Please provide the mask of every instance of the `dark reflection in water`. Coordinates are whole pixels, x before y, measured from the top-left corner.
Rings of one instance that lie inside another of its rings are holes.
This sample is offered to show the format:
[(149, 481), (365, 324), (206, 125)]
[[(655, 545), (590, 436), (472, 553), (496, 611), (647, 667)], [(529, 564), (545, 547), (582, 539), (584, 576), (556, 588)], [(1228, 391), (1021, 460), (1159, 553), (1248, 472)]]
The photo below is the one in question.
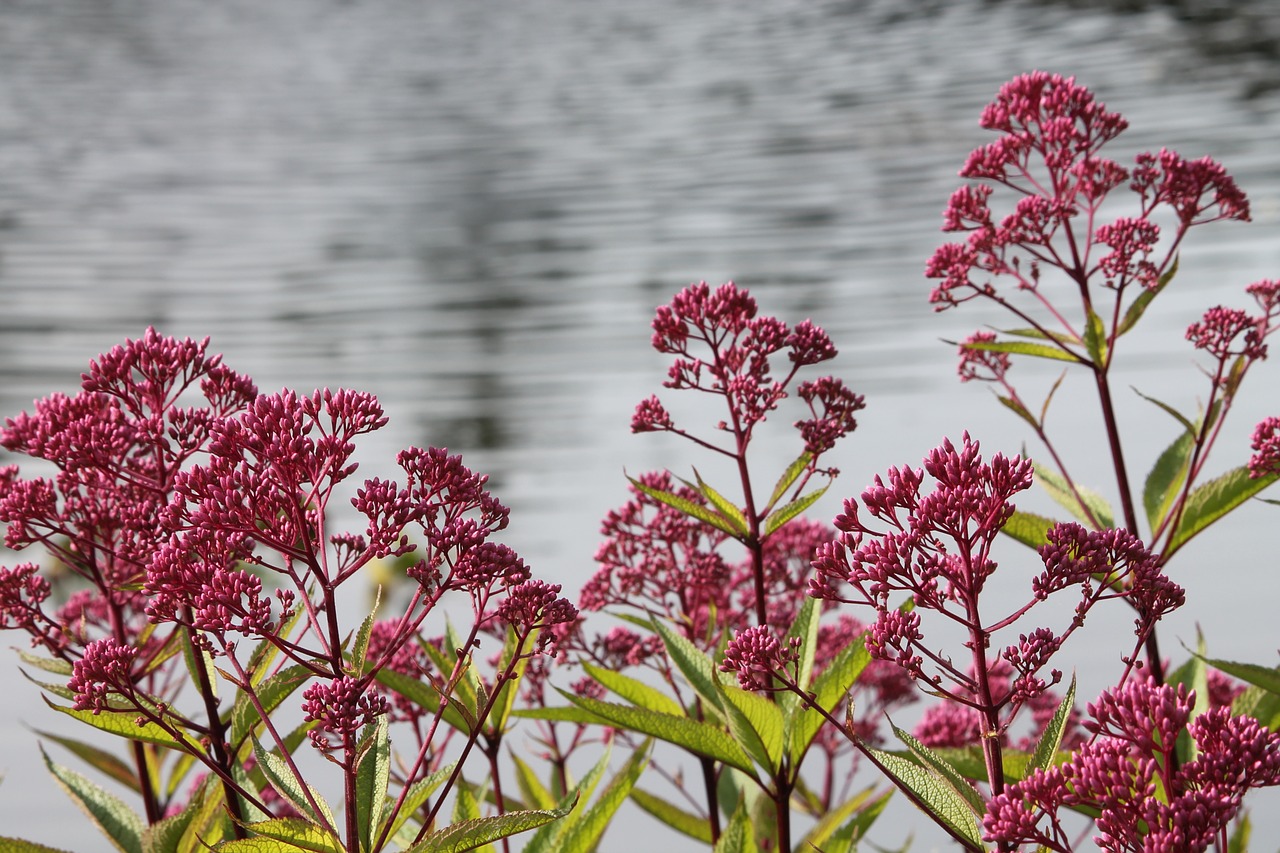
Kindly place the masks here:
[[(622, 472), (691, 463), (685, 447), (626, 433), (633, 403), (658, 389), (666, 364), (647, 348), (652, 309), (689, 281), (737, 279), (785, 321), (814, 317), (842, 347), (836, 370), (870, 401), (828, 510), (890, 464), (915, 461), (942, 436), (973, 428), (993, 448), (1017, 449), (1027, 437), (976, 389), (956, 386), (947, 339), (959, 338), (990, 316), (930, 313), (921, 272), (964, 155), (985, 140), (975, 121), (1001, 81), (1036, 66), (1075, 74), (1133, 122), (1120, 152), (1167, 146), (1223, 159), (1254, 199), (1255, 225), (1197, 235), (1182, 256), (1187, 287), (1162, 297), (1167, 309), (1131, 345), (1136, 385), (1191, 409), (1180, 331), (1209, 303), (1243, 304), (1241, 286), (1280, 271), (1280, 174), (1274, 62), (1257, 49), (1197, 53), (1231, 29), (1156, 3), (1125, 15), (1061, 4), (905, 2), (512, 2), (471, 3), (136, 0), (12, 1), (0, 8), (0, 413), (15, 413), (51, 391), (71, 389), (89, 357), (152, 324), (171, 335), (211, 336), (232, 367), (253, 374), (263, 389), (351, 386), (377, 393), (392, 419), (363, 454), (369, 474), (389, 475), (395, 451), (408, 444), (449, 445), (492, 479), (514, 511), (510, 539), (542, 573), (574, 590), (590, 571), (598, 518), (624, 497)], [(10, 665), (0, 710), (11, 734), (0, 751), (10, 783), (0, 788), (0, 827), (30, 827), (44, 842), (88, 850), (94, 843), (75, 821), (29, 825), (53, 791), (15, 720), (48, 722)], [(1258, 611), (1232, 615), (1238, 593), (1194, 576), (1180, 577), (1205, 604), (1169, 630), (1187, 640), (1200, 618), (1215, 654), (1257, 660), (1277, 644), (1234, 631), (1280, 594), (1266, 555), (1244, 538), (1231, 560)], [(1056, 416), (1087, 450), (1094, 426), (1068, 403)], [(1236, 439), (1274, 406), (1274, 398), (1238, 415)], [(1218, 553), (1188, 549), (1186, 562), (1220, 560)], [(1113, 662), (1102, 650), (1079, 649), (1081, 660)], [(1150, 418), (1140, 402), (1127, 401), (1124, 416)], [(1255, 387), (1276, 386), (1274, 371), (1259, 371)], [(1149, 456), (1172, 437), (1153, 431)], [(1240, 524), (1264, 524), (1251, 507)]]

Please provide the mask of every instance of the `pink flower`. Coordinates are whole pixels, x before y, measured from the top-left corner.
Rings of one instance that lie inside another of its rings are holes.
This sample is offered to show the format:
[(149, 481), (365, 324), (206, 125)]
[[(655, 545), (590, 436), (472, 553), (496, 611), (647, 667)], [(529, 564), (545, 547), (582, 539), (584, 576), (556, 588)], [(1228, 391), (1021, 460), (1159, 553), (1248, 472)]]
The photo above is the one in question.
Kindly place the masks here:
[(1267, 417), (1256, 426), (1251, 441), (1251, 447), (1254, 452), (1248, 463), (1250, 477), (1258, 478), (1280, 474), (1280, 417)]
[(339, 748), (354, 750), (356, 736), (365, 726), (373, 723), (377, 717), (388, 712), (387, 700), (380, 694), (370, 691), (367, 685), (348, 676), (342, 676), (332, 680), (314, 682), (304, 690), (302, 708), (306, 720), (316, 722), (318, 726), (307, 733), (314, 747), (324, 753)]
[(736, 673), (741, 687), (746, 690), (767, 690), (771, 688), (773, 676), (785, 673), (786, 667), (798, 658), (794, 649), (784, 647), (767, 625), (756, 625), (741, 631), (727, 644), (720, 671)]
[(109, 700), (111, 696), (131, 695), (133, 689), (132, 678), (132, 666), (137, 653), (133, 647), (122, 644), (112, 638), (106, 638), (89, 643), (84, 649), (82, 658), (73, 664), (73, 672), (67, 688), (75, 694), (74, 709), (79, 710), (92, 710), (95, 715), (109, 709)]

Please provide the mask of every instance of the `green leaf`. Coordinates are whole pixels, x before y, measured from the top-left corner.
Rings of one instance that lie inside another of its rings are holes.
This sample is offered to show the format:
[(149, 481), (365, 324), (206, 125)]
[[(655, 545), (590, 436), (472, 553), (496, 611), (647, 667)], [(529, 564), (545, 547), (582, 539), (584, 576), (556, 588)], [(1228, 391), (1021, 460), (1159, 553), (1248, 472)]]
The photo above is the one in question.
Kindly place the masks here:
[(571, 787), (560, 800), (557, 808), (570, 812), (565, 818), (539, 828), (528, 841), (522, 853), (559, 853), (561, 839), (565, 833), (579, 818), (581, 813), (573, 810), (578, 803), (590, 798), (607, 768), (611, 757), (611, 745), (606, 745), (600, 758), (582, 779)]
[(209, 688), (215, 699), (218, 698), (218, 677), (211, 653), (204, 649), (197, 649), (191, 642), (189, 632), (185, 630), (179, 632), (182, 651), (190, 679), (193, 684), (201, 684), (200, 675), (208, 679)]
[[(291, 695), (312, 677), (312, 671), (300, 664), (285, 669), (261, 681), (254, 690), (263, 711), (269, 714), (277, 708)], [(229, 742), (237, 752), (251, 733), (256, 732), (263, 723), (263, 715), (251, 700), (249, 691), (239, 690), (230, 714)]]
[(785, 725), (782, 713), (778, 706), (768, 699), (737, 687), (727, 685), (722, 687), (725, 700), (723, 706), (730, 730), (739, 745), (761, 766), (769, 770), (771, 776), (780, 773), (783, 754)]
[(1086, 306), (1086, 325), (1084, 343), (1093, 363), (1100, 366), (1106, 364), (1108, 353), (1108, 344), (1105, 326), (1101, 318), (1090, 306)]
[(1235, 662), (1218, 659), (1206, 659), (1205, 663), (1219, 670), (1260, 688), (1270, 693), (1280, 696), (1280, 667), (1274, 668), (1269, 668), (1254, 664)]
[[(464, 784), (457, 789), (455, 799), (451, 825), (457, 825), (481, 819), (481, 815), (478, 802), (472, 788), (468, 785)], [(483, 853), (495, 853), (493, 846), (489, 844), (484, 844), (474, 848)]]
[(775, 486), (766, 507), (771, 507), (777, 504), (805, 470), (809, 467), (813, 460), (812, 455), (806, 450), (790, 464), (780, 477)]
[(684, 717), (685, 711), (678, 703), (655, 688), (629, 676), (585, 662), (583, 667), (587, 674), (606, 688), (635, 705), (654, 711)]
[(1172, 406), (1157, 399), (1144, 394), (1135, 387), (1130, 386), (1132, 391), (1136, 394), (1159, 408), (1175, 419), (1183, 428), (1184, 432), (1194, 435), (1199, 431), (1193, 423)]
[(1276, 731), (1280, 726), (1280, 696), (1255, 685), (1250, 685), (1232, 701), (1231, 716), (1247, 715), (1256, 719), (1269, 730)]
[(1000, 352), (1075, 363), (1087, 363), (1082, 357), (1068, 350), (1050, 345), (1013, 341), (971, 341), (963, 344), (966, 349)]
[(1035, 514), (1015, 510), (1000, 532), (1017, 541), (1032, 548), (1038, 548), (1048, 542), (1047, 532), (1054, 526), (1060, 522), (1056, 520)]
[(41, 747), (41, 753), (49, 770), (59, 785), (102, 830), (116, 848), (124, 853), (142, 853), (143, 820), (119, 799), (74, 771), (52, 762)]
[(711, 708), (720, 710), (720, 683), (716, 675), (714, 662), (687, 639), (679, 634), (663, 621), (653, 618), (651, 622), (653, 628), (662, 638), (669, 656), (702, 700)]
[(869, 753), (874, 756), (891, 778), (914, 795), (922, 806), (944, 827), (974, 850), (979, 851), (984, 849), (979, 825), (968, 801), (949, 784), (930, 771), (910, 760), (878, 749), (868, 747)]
[(746, 531), (739, 531), (731, 521), (704, 506), (670, 492), (653, 488), (633, 478), (627, 478), (636, 489), (656, 500), (674, 508), (735, 538), (741, 537)]
[(510, 758), (515, 768), (517, 784), (525, 801), (540, 809), (548, 809), (555, 808), (557, 803), (555, 796), (545, 787), (529, 765), (512, 751)]
[(409, 849), (406, 853), (461, 853), (481, 847), (491, 842), (539, 827), (568, 815), (568, 809), (551, 810), (526, 810), (457, 823), (430, 834)]
[(1227, 853), (1247, 853), (1251, 834), (1251, 822), (1247, 811), (1242, 811), (1238, 817), (1228, 839)]
[[(262, 838), (289, 844), (292, 849), (308, 851), (312, 853), (346, 853), (344, 844), (331, 832), (302, 818), (275, 818), (264, 821), (246, 824), (245, 828)], [(259, 846), (241, 848), (236, 846), (238, 842), (226, 842), (218, 847), (218, 851), (231, 850), (253, 851), (279, 848), (263, 848)]]
[(309, 785), (299, 780), (287, 763), (273, 751), (267, 751), (255, 736), (252, 741), (257, 764), (276, 791), (301, 813), (309, 817), (316, 823), (333, 830), (337, 826), (332, 812), (320, 793)]
[(386, 832), (386, 838), (394, 838), (406, 821), (415, 814), (427, 800), (453, 773), (456, 763), (452, 763), (442, 767), (433, 773), (414, 782), (410, 787), (398, 811), (389, 815), (389, 827)]
[[(501, 733), (507, 731), (510, 717), (519, 693), (519, 682), (527, 667), (530, 657), (520, 653), (523, 647), (520, 637), (513, 628), (509, 626), (499, 662), (498, 673), (504, 673), (511, 667), (510, 676), (502, 681), (498, 688), (496, 697), (486, 723), (490, 731)], [(525, 641), (532, 647), (536, 641), (537, 630)]]
[(1178, 257), (1175, 257), (1170, 269), (1159, 278), (1155, 287), (1150, 289), (1143, 287), (1138, 295), (1129, 306), (1116, 331), (1117, 338), (1131, 330), (1140, 319), (1151, 302), (1167, 285), (1174, 277), (1178, 268)]
[[(389, 689), (403, 696), (410, 701), (432, 713), (438, 709), (440, 704), (440, 694), (433, 686), (415, 677), (396, 672), (388, 668), (384, 668), (375, 673), (375, 680)], [(462, 733), (470, 733), (469, 725), (455, 705), (451, 704), (444, 709), (442, 720)]]
[[(816, 705), (829, 713), (833, 714), (872, 659), (865, 646), (865, 631), (839, 652), (819, 675), (813, 680), (811, 694)], [(812, 710), (801, 711), (793, 725), (789, 755), (793, 764), (798, 764), (821, 728), (826, 722), (822, 714)]]
[(1143, 503), (1151, 530), (1161, 529), (1185, 482), (1190, 466), (1191, 455), (1195, 444), (1195, 432), (1183, 432), (1163, 451), (1146, 479), (1143, 494)]
[(1041, 425), (1033, 415), (1019, 402), (1011, 397), (1004, 395), (996, 394), (995, 396), (1000, 403), (1013, 412), (1037, 431), (1041, 429)]
[[(1108, 529), (1114, 527), (1114, 513), (1107, 501), (1098, 493), (1088, 488), (1077, 485), (1074, 492), (1066, 478), (1048, 466), (1035, 463), (1034, 474), (1036, 479), (1053, 499), (1069, 511), (1084, 524), (1092, 529)], [(1088, 513), (1081, 505), (1080, 500), (1089, 509)], [(1079, 493), (1079, 501), (1075, 494)]]
[(738, 768), (755, 778), (755, 769), (750, 759), (737, 742), (717, 726), (697, 721), (686, 717), (660, 713), (637, 707), (615, 704), (559, 691), (569, 700), (615, 726), (654, 737), (681, 747), (689, 751)]
[(682, 480), (685, 484), (700, 494), (738, 531), (738, 536), (744, 536), (748, 531), (747, 520), (742, 510), (703, 480), (695, 468), (696, 485), (690, 484), (686, 481)]
[(631, 793), (636, 782), (648, 763), (648, 754), (651, 742), (647, 741), (634, 751), (630, 758), (613, 778), (597, 800), (571, 826), (567, 827), (560, 839), (558, 849), (559, 853), (592, 853), (596, 848), (618, 809)]
[(70, 851), (53, 848), (33, 842), (4, 836), (0, 836), (0, 849), (7, 853), (70, 853)]
[(936, 778), (950, 786), (969, 806), (975, 817), (980, 817), (986, 812), (986, 805), (981, 795), (958, 769), (909, 733), (891, 724), (895, 736), (903, 743), (925, 768), (932, 771)]
[(1198, 486), (1189, 495), (1179, 524), (1169, 543), (1166, 554), (1170, 556), (1207, 527), (1233, 510), (1280, 478), (1274, 474), (1258, 478), (1250, 478), (1247, 466), (1240, 466), (1213, 480)]
[(824, 495), (830, 485), (829, 481), (819, 489), (802, 496), (771, 513), (765, 520), (762, 533), (762, 537), (767, 537), (787, 523), (801, 514)]
[(840, 805), (822, 815), (812, 829), (807, 833), (798, 849), (819, 849), (827, 853), (849, 853), (853, 842), (861, 837), (887, 804), (892, 794), (892, 789), (882, 791), (872, 800), (872, 795), (877, 793), (874, 787), (868, 787)]
[(362, 757), (359, 761), (356, 778), (356, 804), (359, 821), (361, 841), (366, 850), (371, 850), (378, 831), (381, 827), (383, 814), (386, 804), (389, 781), (390, 747), (387, 714), (379, 715), (376, 723), (370, 727), (361, 744)]
[(631, 799), (643, 810), (673, 829), (693, 839), (708, 845), (713, 842), (707, 818), (689, 812), (658, 796), (640, 789), (632, 789)]
[(70, 677), (73, 672), (72, 664), (63, 660), (36, 655), (24, 649), (15, 649), (22, 661), (45, 671), (62, 676)]
[(45, 739), (59, 744), (99, 771), (134, 791), (138, 791), (140, 787), (135, 769), (116, 756), (97, 747), (80, 741), (41, 730), (34, 730), (35, 733)]
[(758, 853), (755, 835), (755, 828), (749, 814), (748, 805), (744, 799), (737, 807), (714, 849), (713, 853)]
[(355, 636), (350, 656), (350, 663), (353, 672), (358, 675), (364, 673), (369, 642), (375, 615), (379, 607), (382, 589), (380, 584), (376, 589), (373, 606), (370, 612), (362, 622)]
[(182, 745), (169, 734), (153, 722), (146, 722), (142, 725), (136, 724), (139, 717), (138, 712), (119, 711), (115, 712), (107, 711), (96, 714), (91, 710), (78, 710), (58, 705), (45, 698), (46, 704), (54, 710), (81, 721), (97, 729), (129, 740), (142, 741), (176, 749), (183, 749)]
[(516, 718), (535, 719), (556, 722), (569, 722), (588, 725), (599, 725), (607, 723), (602, 718), (583, 708), (572, 706), (554, 706), (550, 707), (539, 707), (516, 709), (511, 715)]
[[(817, 600), (809, 596), (804, 596), (804, 600), (784, 639), (784, 644), (788, 644), (793, 637), (799, 639), (799, 659), (797, 663), (797, 684), (802, 691), (807, 691), (810, 685), (815, 658), (820, 625), (820, 611)], [(798, 702), (799, 698), (794, 693), (787, 692), (777, 695), (778, 700), (785, 698)]]
[(1049, 769), (1056, 758), (1075, 699), (1076, 687), (1076, 678), (1074, 673), (1067, 691), (1038, 741), (1029, 762), (1028, 772)]

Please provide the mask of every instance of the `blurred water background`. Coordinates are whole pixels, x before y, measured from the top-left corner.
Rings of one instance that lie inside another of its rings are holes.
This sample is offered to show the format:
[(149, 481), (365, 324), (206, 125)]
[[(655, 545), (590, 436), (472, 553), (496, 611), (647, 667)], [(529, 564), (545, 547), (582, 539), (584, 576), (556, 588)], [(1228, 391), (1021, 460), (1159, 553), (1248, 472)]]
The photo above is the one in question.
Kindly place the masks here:
[[(446, 445), (484, 473), (514, 512), (507, 538), (540, 574), (575, 591), (591, 572), (600, 516), (626, 498), (623, 474), (702, 461), (683, 444), (627, 432), (633, 404), (660, 388), (667, 362), (648, 348), (651, 311), (688, 282), (736, 280), (784, 322), (813, 317), (842, 350), (832, 369), (869, 400), (859, 431), (836, 453), (843, 476), (817, 511), (825, 518), (890, 464), (914, 463), (942, 438), (969, 429), (991, 450), (1017, 451), (1030, 435), (981, 388), (955, 382), (952, 340), (997, 317), (974, 310), (933, 315), (922, 270), (965, 155), (987, 139), (976, 118), (1004, 80), (1035, 67), (1076, 75), (1133, 125), (1110, 152), (1120, 159), (1161, 146), (1222, 159), (1253, 199), (1254, 223), (1206, 227), (1188, 239), (1181, 274), (1128, 347), (1126, 383), (1192, 411), (1202, 389), (1181, 331), (1212, 303), (1245, 307), (1244, 284), (1280, 274), (1280, 64), (1270, 3), (1049, 4), (910, 0), (721, 2), (321, 0), (3, 0), (0, 4), (0, 414), (11, 416), (52, 391), (72, 391), (89, 358), (152, 324), (168, 335), (202, 337), (265, 390), (348, 386), (377, 393), (392, 421), (361, 450), (367, 474), (393, 475), (394, 452), (405, 445)], [(1179, 661), (1201, 627), (1214, 655), (1272, 665), (1279, 640), (1274, 508), (1253, 504), (1184, 551), (1171, 570), (1192, 603), (1161, 630), (1166, 652)], [(104, 846), (44, 772), (30, 727), (58, 728), (11, 658), (0, 670), (0, 831), (83, 852)], [(1220, 468), (1244, 461), (1251, 425), (1276, 410), (1277, 370), (1264, 364), (1222, 441)], [(1174, 435), (1175, 424), (1133, 395), (1121, 407), (1139, 474)], [(1101, 433), (1070, 383), (1053, 420), (1073, 457), (1089, 456)], [(1090, 698), (1115, 671), (1116, 647), (1106, 632), (1066, 648)], [(926, 850), (936, 838), (903, 808), (875, 836), (896, 846), (914, 829)], [(1280, 838), (1275, 796), (1256, 799), (1262, 850)], [(1083, 463), (1084, 477), (1106, 490), (1106, 467)], [(640, 850), (619, 830), (603, 849)], [(1018, 367), (1043, 389), (1056, 374)], [(796, 452), (779, 429), (777, 465)], [(1126, 632), (1130, 617), (1120, 613), (1107, 630)], [(661, 836), (645, 818), (645, 843)]]

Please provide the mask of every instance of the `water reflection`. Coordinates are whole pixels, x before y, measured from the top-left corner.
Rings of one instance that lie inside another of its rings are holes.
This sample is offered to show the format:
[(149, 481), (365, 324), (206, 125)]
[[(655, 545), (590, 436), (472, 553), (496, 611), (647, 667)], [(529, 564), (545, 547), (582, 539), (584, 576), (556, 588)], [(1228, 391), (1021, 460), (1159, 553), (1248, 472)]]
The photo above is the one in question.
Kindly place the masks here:
[[(0, 20), (0, 413), (13, 413), (53, 390), (71, 390), (88, 357), (153, 324), (172, 335), (211, 336), (234, 368), (253, 374), (263, 389), (349, 385), (378, 393), (393, 420), (364, 452), (371, 474), (389, 474), (395, 450), (409, 444), (447, 445), (487, 472), (514, 511), (510, 540), (546, 575), (575, 588), (589, 570), (599, 516), (623, 498), (621, 471), (688, 464), (682, 447), (626, 434), (631, 407), (658, 387), (666, 364), (647, 348), (651, 310), (688, 281), (738, 279), (779, 317), (820, 321), (843, 350), (836, 368), (870, 403), (841, 467), (850, 493), (887, 465), (915, 460), (942, 435), (980, 427), (989, 447), (1017, 448), (1026, 436), (971, 389), (954, 385), (950, 354), (936, 339), (963, 337), (984, 315), (930, 315), (920, 274), (964, 154), (983, 140), (977, 112), (1004, 79), (1035, 66), (1074, 73), (1133, 121), (1125, 150), (1170, 146), (1223, 158), (1255, 200), (1255, 226), (1213, 231), (1183, 255), (1194, 288), (1167, 297), (1166, 339), (1138, 342), (1144, 391), (1180, 394), (1186, 353), (1171, 351), (1190, 315), (1212, 301), (1237, 304), (1239, 287), (1280, 269), (1280, 176), (1273, 145), (1280, 119), (1266, 85), (1276, 66), (1252, 48), (1208, 64), (1194, 50), (1214, 40), (1159, 6), (1122, 16), (1049, 4), (890, 1), (693, 4), (681, 0), (456, 4), (395, 0), (356, 2), (141, 0), (6, 3)], [(16, 732), (0, 750), (12, 784), (0, 788), (0, 826), (21, 824), (39, 799), (61, 801)], [(2, 720), (39, 719), (36, 695), (23, 685), (0, 696)], [(1224, 657), (1255, 651), (1223, 615), (1209, 639)], [(93, 846), (70, 820), (41, 839), (78, 849)], [(1234, 606), (1220, 590), (1211, 611)]]

